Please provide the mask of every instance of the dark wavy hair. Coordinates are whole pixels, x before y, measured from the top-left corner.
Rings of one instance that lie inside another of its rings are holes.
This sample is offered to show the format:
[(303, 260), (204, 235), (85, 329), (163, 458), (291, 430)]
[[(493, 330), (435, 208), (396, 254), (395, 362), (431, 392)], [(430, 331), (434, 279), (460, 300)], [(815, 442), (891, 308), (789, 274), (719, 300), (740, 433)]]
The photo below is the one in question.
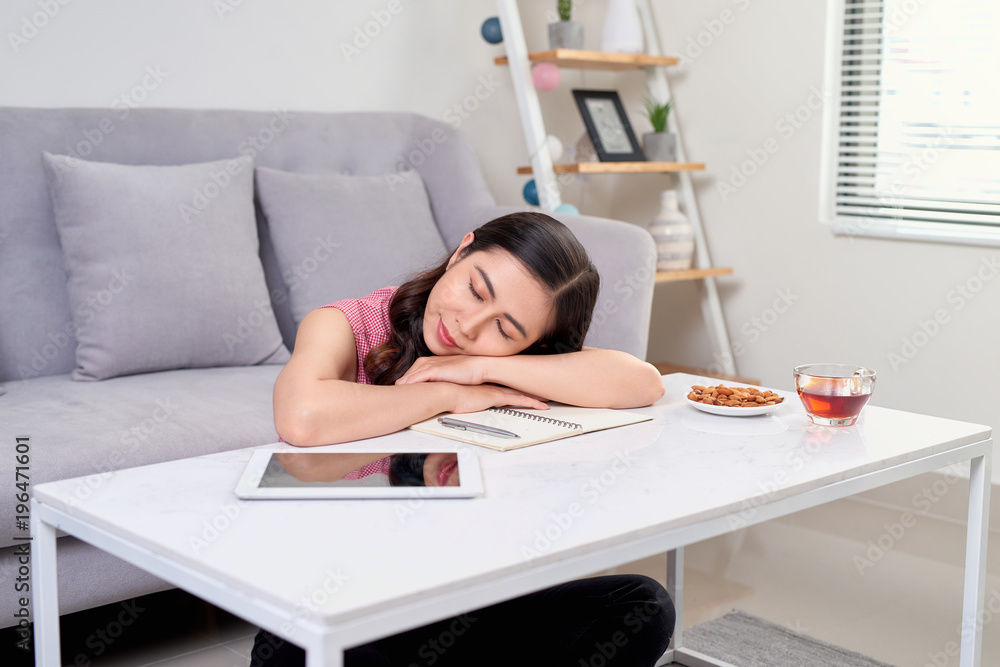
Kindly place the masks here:
[[(461, 251), (459, 260), (476, 251), (503, 249), (520, 261), (533, 277), (551, 291), (553, 308), (549, 329), (522, 354), (547, 354), (580, 351), (589, 328), (600, 285), (599, 275), (582, 245), (566, 226), (548, 215), (535, 212), (519, 212), (497, 218), (474, 230), (475, 240)], [(409, 369), (418, 357), (432, 355), (423, 338), (423, 317), (429, 294), (436, 283), (445, 274), (452, 251), (440, 265), (420, 274), (399, 287), (389, 305), (390, 336), (387, 342), (371, 350), (364, 361), (365, 373), (373, 384), (391, 385)]]
[(423, 453), (402, 453), (390, 455), (389, 478), (390, 486), (426, 486), (423, 473), (424, 465), (429, 454)]

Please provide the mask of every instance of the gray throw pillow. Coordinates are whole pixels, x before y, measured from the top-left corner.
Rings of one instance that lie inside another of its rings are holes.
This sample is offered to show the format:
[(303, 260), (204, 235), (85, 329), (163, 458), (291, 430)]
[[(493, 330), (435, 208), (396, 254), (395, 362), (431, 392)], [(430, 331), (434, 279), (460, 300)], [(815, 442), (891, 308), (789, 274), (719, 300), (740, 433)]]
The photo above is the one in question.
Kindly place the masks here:
[(73, 380), (99, 380), (124, 375), (170, 369), (284, 363), (290, 356), (279, 333), (260, 262), (253, 199), (253, 165), (250, 157), (179, 166), (136, 166), (84, 161), (73, 157), (44, 153), (43, 160), (68, 277), (68, 290), (78, 345)]
[(313, 309), (337, 300), (363, 297), (383, 287), (400, 284), (412, 274), (442, 261), (447, 251), (434, 220), (423, 181), (414, 170), (402, 177), (362, 176), (335, 174), (301, 174), (256, 167), (257, 195), (266, 218), (278, 265), (288, 290), (291, 310), (297, 325)]

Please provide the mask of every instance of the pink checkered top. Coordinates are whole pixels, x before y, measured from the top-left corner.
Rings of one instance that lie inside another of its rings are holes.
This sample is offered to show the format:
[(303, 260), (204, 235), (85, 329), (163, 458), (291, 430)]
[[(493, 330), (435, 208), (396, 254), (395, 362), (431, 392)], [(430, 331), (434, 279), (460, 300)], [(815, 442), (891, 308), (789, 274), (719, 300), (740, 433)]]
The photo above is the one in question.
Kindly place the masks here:
[(388, 341), (390, 330), (388, 311), (390, 302), (399, 286), (380, 289), (361, 299), (351, 299), (341, 300), (321, 307), (333, 307), (339, 309), (345, 314), (351, 326), (355, 337), (357, 352), (357, 382), (361, 384), (371, 384), (364, 370), (364, 361), (370, 350)]
[(388, 475), (390, 467), (390, 457), (385, 457), (369, 464), (357, 470), (352, 471), (346, 474), (342, 479), (347, 480), (359, 479), (372, 474), (381, 474)]

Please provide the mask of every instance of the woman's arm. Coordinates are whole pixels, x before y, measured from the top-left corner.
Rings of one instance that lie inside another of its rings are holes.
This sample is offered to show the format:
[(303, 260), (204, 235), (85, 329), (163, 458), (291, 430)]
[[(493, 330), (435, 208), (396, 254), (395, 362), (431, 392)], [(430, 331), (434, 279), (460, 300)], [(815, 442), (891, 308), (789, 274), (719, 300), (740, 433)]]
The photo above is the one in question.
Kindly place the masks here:
[(304, 318), (298, 329), (294, 353), (276, 380), (273, 395), (274, 418), (277, 432), (285, 441), (298, 446), (312, 446), (340, 443), (392, 433), (442, 412), (471, 412), (502, 405), (545, 407), (537, 399), (507, 387), (465, 386), (449, 382), (434, 382), (403, 386), (381, 386), (357, 384), (357, 353), (352, 329), (345, 315), (335, 307), (313, 310)]
[(652, 365), (622, 351), (591, 348), (585, 348), (580, 352), (546, 355), (517, 355), (500, 357), (468, 356), (430, 357), (419, 359), (397, 384), (404, 384), (444, 381), (466, 384), (494, 383), (563, 403), (585, 407), (629, 408), (651, 405), (662, 397), (664, 390), (660, 373)]
[(502, 385), (563, 403), (585, 407), (628, 408), (648, 406), (660, 399), (664, 393), (663, 377), (654, 366), (623, 351), (592, 348), (585, 348), (580, 352), (546, 355), (521, 355), (488, 358), (485, 368), (486, 381)]

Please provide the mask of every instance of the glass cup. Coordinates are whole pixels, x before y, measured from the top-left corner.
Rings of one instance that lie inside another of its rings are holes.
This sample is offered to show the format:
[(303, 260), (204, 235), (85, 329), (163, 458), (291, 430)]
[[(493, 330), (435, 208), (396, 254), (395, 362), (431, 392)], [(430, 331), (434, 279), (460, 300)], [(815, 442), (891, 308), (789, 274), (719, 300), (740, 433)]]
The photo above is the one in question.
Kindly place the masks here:
[(874, 370), (859, 366), (844, 364), (810, 364), (794, 367), (794, 373), (796, 389), (805, 409), (807, 415), (813, 423), (828, 426), (847, 426), (855, 424), (872, 393), (876, 375)]

